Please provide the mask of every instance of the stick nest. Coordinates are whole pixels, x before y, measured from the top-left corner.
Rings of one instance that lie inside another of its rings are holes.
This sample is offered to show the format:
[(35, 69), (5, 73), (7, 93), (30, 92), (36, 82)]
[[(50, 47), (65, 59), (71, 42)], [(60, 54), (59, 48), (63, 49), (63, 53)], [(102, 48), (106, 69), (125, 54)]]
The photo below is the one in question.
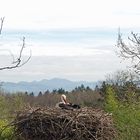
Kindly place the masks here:
[(111, 140), (115, 138), (116, 134), (115, 130), (113, 125), (112, 116), (104, 112), (103, 110), (90, 108), (84, 108), (77, 110), (68, 110), (53, 108), (30, 108), (18, 113), (18, 114), (13, 124), (14, 124), (15, 130), (15, 135), (17, 135), (18, 139), (23, 140)]

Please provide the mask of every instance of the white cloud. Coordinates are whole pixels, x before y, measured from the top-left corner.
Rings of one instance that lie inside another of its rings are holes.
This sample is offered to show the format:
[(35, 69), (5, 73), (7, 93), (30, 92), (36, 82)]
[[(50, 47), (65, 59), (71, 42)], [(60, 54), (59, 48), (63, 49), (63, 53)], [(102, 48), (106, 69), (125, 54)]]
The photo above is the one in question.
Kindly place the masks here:
[(80, 44), (80, 46), (78, 43), (72, 44), (64, 43), (60, 43), (56, 42), (58, 43), (54, 43), (39, 44), (40, 45), (36, 44), (32, 45), (31, 49), (34, 56), (87, 56), (98, 55), (106, 53), (106, 54), (111, 52), (108, 50), (99, 49), (95, 48), (94, 50), (94, 48), (90, 46), (88, 48), (88, 45), (84, 45)]
[[(33, 56), (31, 60), (25, 65), (22, 67), (17, 69), (1, 71), (0, 75), (1, 79), (1, 81), (31, 81), (35, 80), (48, 79), (56, 77), (69, 79), (72, 80), (80, 80), (95, 81), (104, 79), (104, 77), (107, 73), (111, 73), (117, 70), (125, 67), (124, 63), (120, 63), (118, 57), (113, 53), (110, 54), (101, 54), (97, 56), (70, 56), (54, 56), (56, 57), (48, 56)], [(0, 56), (3, 60), (5, 59), (6, 61), (2, 62), (5, 63), (7, 62), (7, 56)]]
[(139, 26), (140, 22), (139, 18), (139, 15), (131, 16), (133, 15), (123, 15), (125, 14), (120, 15), (122, 13), (126, 12), (140, 13), (139, 5), (139, 1), (137, 0), (112, 0), (77, 0), (23, 0), (14, 0), (10, 1), (8, 0), (5, 0), (1, 1), (1, 5), (2, 5), (0, 9), (1, 16), (5, 16), (6, 18), (5, 25), (7, 28), (34, 29), (38, 29), (38, 30), (46, 28), (63, 28), (86, 27), (116, 27), (121, 26), (126, 27)]

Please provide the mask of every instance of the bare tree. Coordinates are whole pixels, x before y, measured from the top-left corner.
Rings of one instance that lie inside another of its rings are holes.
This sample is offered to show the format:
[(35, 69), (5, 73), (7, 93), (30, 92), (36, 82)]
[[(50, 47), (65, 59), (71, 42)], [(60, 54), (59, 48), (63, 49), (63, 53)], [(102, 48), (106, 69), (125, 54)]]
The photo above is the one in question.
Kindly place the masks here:
[(131, 36), (128, 37), (128, 43), (126, 44), (122, 38), (122, 34), (121, 34), (119, 29), (118, 35), (117, 46), (119, 49), (119, 56), (120, 56), (125, 59), (130, 59), (132, 64), (132, 66), (130, 67), (134, 68), (134, 71), (139, 74), (140, 74), (140, 35), (138, 34), (134, 34), (136, 33), (131, 32)]
[[(20, 50), (19, 53), (18, 57), (15, 59), (15, 56), (10, 52), (12, 51), (9, 51), (12, 58), (12, 62), (10, 66), (8, 66), (0, 67), (0, 70), (11, 69), (23, 66), (25, 64), (30, 60), (31, 56), (31, 51), (30, 49), (30, 54), (26, 60), (23, 60), (23, 51), (25, 47), (25, 37), (23, 37), (22, 41), (22, 45)], [(0, 35), (2, 32), (3, 25), (4, 19), (4, 17), (1, 18), (0, 29)]]
[(119, 85), (123, 85), (128, 82), (135, 83), (135, 84), (139, 84), (140, 79), (139, 75), (131, 71), (125, 70), (119, 70), (111, 74), (107, 74), (106, 77), (106, 83), (114, 85), (118, 84)]

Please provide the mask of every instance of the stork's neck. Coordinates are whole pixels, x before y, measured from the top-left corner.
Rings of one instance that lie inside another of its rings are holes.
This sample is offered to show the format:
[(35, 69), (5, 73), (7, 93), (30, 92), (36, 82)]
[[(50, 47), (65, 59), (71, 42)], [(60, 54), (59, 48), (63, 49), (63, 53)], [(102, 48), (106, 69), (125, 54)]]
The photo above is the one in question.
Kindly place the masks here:
[(64, 104), (68, 103), (65, 101), (67, 100), (62, 97), (62, 99), (61, 99)]

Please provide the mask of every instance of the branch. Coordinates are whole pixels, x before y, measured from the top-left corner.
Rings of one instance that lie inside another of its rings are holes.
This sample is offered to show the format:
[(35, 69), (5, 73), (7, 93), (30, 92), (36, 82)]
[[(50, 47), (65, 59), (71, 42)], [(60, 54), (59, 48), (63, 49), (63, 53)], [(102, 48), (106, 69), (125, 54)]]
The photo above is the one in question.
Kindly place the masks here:
[(0, 35), (2, 32), (3, 25), (4, 19), (4, 18), (3, 16), (0, 20), (1, 20), (0, 29)]
[[(11, 66), (1, 67), (0, 70), (11, 69), (23, 66), (25, 64), (30, 60), (32, 54), (30, 49), (30, 54), (28, 58), (24, 61), (22, 61), (22, 57), (23, 51), (25, 47), (25, 37), (23, 37), (23, 43), (21, 49), (19, 53), (19, 55), (16, 61), (13, 61), (12, 65)], [(13, 54), (12, 56), (14, 56)]]
[[(12, 51), (9, 51), (11, 56), (12, 56), (13, 61), (11, 65), (11, 66), (0, 67), (0, 70), (11, 69), (23, 66), (25, 64), (30, 60), (31, 56), (31, 51), (30, 49), (30, 54), (28, 58), (24, 61), (22, 61), (23, 49), (24, 51), (25, 45), (25, 37), (23, 37), (23, 43), (21, 49), (19, 53), (19, 55), (16, 61), (15, 62), (15, 58), (14, 55), (10, 52)], [(1, 18), (0, 19), (0, 23), (1, 21), (0, 26), (0, 34), (1, 36), (4, 21), (5, 18), (3, 17)]]
[(131, 59), (131, 60), (133, 64), (132, 66), (137, 73), (139, 73), (140, 71), (140, 36), (137, 36), (139, 35), (132, 32), (131, 33), (131, 37), (128, 37), (128, 42), (127, 44), (123, 41), (122, 36), (120, 32), (120, 31), (119, 29), (118, 34), (117, 46), (119, 49), (119, 56), (126, 59)]

